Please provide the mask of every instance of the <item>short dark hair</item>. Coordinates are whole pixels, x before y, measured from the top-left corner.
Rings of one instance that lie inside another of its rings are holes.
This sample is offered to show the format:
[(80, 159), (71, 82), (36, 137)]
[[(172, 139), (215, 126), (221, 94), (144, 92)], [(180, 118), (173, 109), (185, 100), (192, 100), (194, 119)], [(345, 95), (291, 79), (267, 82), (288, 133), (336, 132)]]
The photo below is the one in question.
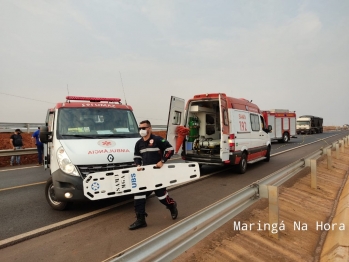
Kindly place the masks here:
[(149, 120), (144, 120), (140, 122), (140, 124), (144, 124), (145, 122), (150, 128), (151, 126), (151, 124)]
[(37, 128), (40, 129), (40, 126)]

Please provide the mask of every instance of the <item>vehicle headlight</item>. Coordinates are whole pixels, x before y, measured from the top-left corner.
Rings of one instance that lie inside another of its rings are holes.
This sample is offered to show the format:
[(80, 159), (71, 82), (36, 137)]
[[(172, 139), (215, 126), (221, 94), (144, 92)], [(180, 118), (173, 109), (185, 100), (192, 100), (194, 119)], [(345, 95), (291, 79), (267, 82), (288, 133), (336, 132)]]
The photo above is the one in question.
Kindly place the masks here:
[(57, 151), (57, 158), (60, 169), (65, 173), (71, 175), (75, 176), (79, 176), (79, 174), (75, 166), (76, 165), (73, 165), (65, 151), (63, 147), (60, 147)]

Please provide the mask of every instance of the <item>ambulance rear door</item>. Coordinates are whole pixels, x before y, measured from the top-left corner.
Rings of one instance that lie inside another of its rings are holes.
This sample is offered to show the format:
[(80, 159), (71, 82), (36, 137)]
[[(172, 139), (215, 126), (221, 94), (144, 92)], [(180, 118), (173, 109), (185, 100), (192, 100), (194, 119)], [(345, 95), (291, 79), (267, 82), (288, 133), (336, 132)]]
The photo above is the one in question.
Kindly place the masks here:
[(219, 94), (220, 114), (220, 127), (221, 133), (220, 140), (220, 157), (222, 161), (226, 161), (229, 160), (230, 147), (229, 146), (229, 118), (226, 98)]
[(48, 137), (49, 141), (48, 143), (43, 143), (43, 165), (45, 170), (50, 167), (51, 157), (51, 152), (52, 142), (54, 134), (54, 130), (55, 126), (54, 127), (55, 115), (55, 110), (53, 109), (49, 109), (47, 112), (46, 121), (45, 119), (45, 124), (47, 127), (49, 132), (52, 132), (52, 134)]
[[(176, 133), (176, 128), (179, 126), (184, 124), (185, 118), (184, 114), (185, 100), (177, 97), (171, 96), (171, 98), (168, 117), (167, 130), (167, 136), (166, 138), (169, 142), (174, 148), (175, 154), (179, 154), (180, 155), (182, 151), (182, 145), (176, 145), (178, 136)], [(175, 149), (178, 148), (178, 150)]]

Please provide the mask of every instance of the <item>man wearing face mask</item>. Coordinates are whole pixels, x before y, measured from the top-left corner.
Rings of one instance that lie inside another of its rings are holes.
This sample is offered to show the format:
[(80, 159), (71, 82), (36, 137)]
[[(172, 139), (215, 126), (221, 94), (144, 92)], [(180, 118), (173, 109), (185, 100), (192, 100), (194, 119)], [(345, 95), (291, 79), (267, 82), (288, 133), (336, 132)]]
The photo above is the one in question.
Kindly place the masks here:
[[(147, 120), (145, 120), (141, 122), (140, 121), (139, 132), (142, 138), (136, 142), (134, 154), (134, 160), (138, 168), (137, 169), (138, 171), (142, 170), (142, 165), (154, 165), (158, 168), (161, 168), (166, 161), (173, 155), (174, 149), (170, 143), (166, 140), (159, 136), (152, 134), (151, 123)], [(134, 223), (129, 226), (129, 229), (132, 230), (148, 226), (144, 218), (148, 215), (145, 211), (146, 197), (146, 192), (134, 194), (134, 205), (137, 219)], [(171, 214), (172, 219), (176, 219), (178, 215), (177, 204), (169, 195), (166, 188), (163, 188), (154, 190), (155, 195), (158, 197), (159, 201), (169, 209)]]

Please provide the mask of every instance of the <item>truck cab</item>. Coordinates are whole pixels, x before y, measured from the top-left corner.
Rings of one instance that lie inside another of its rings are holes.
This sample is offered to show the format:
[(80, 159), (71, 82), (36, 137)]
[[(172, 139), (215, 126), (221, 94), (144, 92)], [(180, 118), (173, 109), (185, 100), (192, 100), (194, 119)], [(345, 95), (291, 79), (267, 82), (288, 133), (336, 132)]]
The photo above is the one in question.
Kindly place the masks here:
[(67, 96), (65, 102), (57, 103), (55, 107), (48, 110), (46, 120), (46, 126), (41, 127), (40, 138), (44, 145), (44, 167), (50, 170), (51, 178), (46, 182), (45, 194), (47, 201), (52, 208), (58, 210), (63, 210), (67, 208), (69, 204), (75, 201), (88, 200), (84, 195), (83, 186), (83, 181), (87, 175), (97, 172), (107, 172), (113, 170), (124, 168), (134, 167), (133, 154), (134, 156), (134, 146), (136, 142), (140, 137), (137, 123), (131, 106), (122, 104), (120, 98), (79, 97), (73, 96)]
[(297, 134), (303, 134), (301, 133), (308, 134), (323, 133), (323, 118), (310, 115), (302, 115), (304, 116), (300, 116), (297, 120), (297, 124), (296, 128)]
[(312, 120), (308, 117), (302, 117), (297, 119), (297, 124), (296, 126), (297, 134), (312, 134), (311, 121)]

